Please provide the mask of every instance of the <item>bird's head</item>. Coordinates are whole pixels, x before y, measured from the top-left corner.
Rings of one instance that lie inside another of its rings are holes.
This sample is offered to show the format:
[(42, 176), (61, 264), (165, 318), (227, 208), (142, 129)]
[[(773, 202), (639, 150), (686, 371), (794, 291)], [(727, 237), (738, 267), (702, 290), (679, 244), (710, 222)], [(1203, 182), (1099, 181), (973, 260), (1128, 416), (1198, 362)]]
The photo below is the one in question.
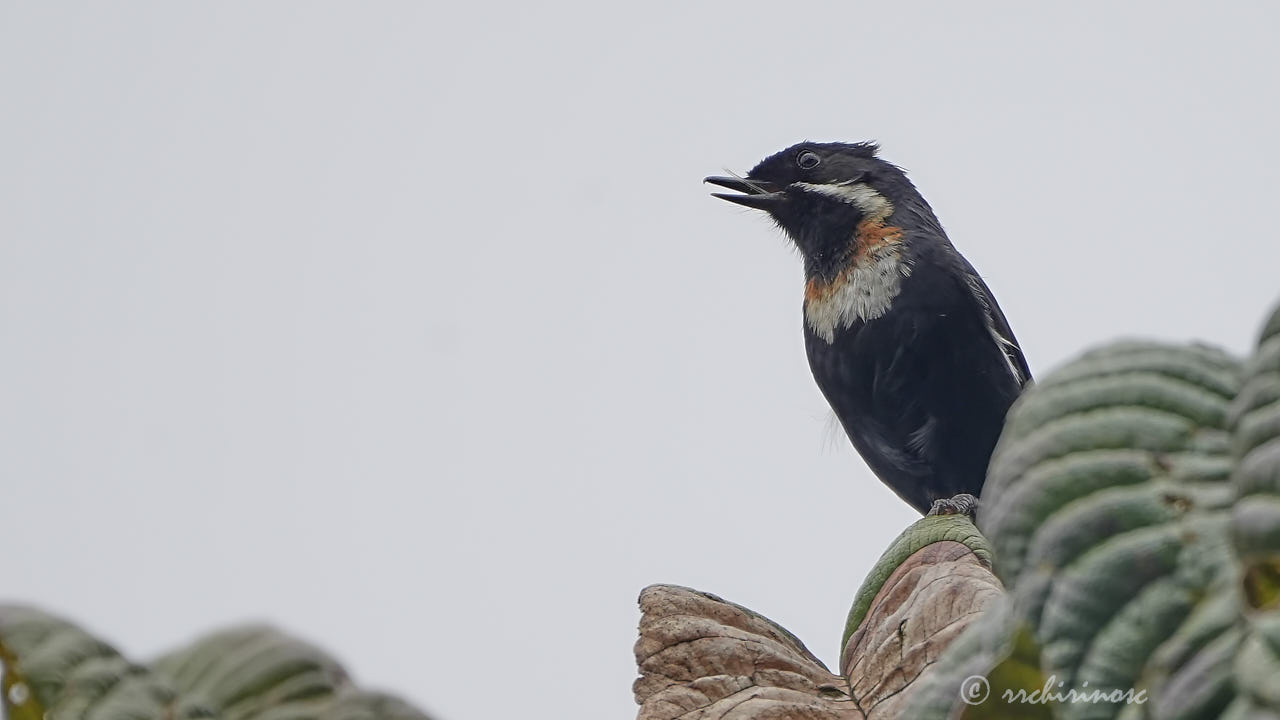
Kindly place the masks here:
[(878, 147), (871, 143), (803, 143), (787, 148), (761, 161), (743, 177), (709, 177), (704, 181), (739, 192), (735, 193), (712, 193), (715, 197), (767, 212), (795, 244), (804, 257), (808, 276), (833, 276), (845, 268), (850, 260), (873, 244), (892, 240), (899, 243), (906, 235), (901, 225), (937, 224), (929, 208), (901, 169), (877, 157)]

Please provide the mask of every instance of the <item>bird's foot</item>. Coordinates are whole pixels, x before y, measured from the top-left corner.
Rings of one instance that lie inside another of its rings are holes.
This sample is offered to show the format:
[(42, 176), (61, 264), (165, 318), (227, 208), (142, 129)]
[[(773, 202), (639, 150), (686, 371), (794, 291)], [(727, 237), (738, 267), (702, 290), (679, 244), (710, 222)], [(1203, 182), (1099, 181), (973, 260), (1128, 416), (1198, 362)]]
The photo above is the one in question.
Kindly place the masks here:
[(966, 515), (971, 519), (975, 518), (979, 500), (971, 494), (963, 493), (948, 499), (941, 499), (935, 500), (926, 516), (955, 515)]

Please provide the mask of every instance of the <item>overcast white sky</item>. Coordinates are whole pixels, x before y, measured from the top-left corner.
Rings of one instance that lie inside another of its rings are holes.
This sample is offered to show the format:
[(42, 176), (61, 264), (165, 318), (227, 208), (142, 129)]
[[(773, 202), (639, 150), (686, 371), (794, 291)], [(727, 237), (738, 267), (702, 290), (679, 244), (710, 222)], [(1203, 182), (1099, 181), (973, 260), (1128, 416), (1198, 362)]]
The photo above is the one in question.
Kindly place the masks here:
[(884, 157), (907, 168), (960, 247), (993, 287), (1035, 371), (1042, 374), (1091, 344), (1121, 335), (1203, 339), (1243, 353), (1280, 288), (1274, 194), (1280, 189), (1280, 51), (1275, 4), (1075, 3), (1056, 12), (1028, 3), (507, 3), (4, 3), (0, 7), (0, 447), (6, 580), (0, 594), (66, 613), (141, 658), (240, 619), (269, 619), (334, 651), (363, 683), (399, 692), (445, 720), (505, 719), (514, 705), (552, 718), (630, 717), (637, 592), (650, 582), (677, 582), (714, 592), (774, 617), (834, 665), (844, 614), (866, 570), (913, 513), (870, 475), (842, 436), (833, 436), (802, 352), (800, 261), (764, 218), (709, 197), (701, 177), (739, 169), (798, 140), (881, 140)]

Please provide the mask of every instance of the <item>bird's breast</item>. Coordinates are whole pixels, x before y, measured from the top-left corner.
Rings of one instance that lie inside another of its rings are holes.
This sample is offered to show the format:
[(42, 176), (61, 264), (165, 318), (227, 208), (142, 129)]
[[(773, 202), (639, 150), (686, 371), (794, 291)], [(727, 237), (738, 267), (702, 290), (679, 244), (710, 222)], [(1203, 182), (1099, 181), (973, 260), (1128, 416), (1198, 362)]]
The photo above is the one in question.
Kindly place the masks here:
[(863, 220), (856, 228), (848, 255), (848, 264), (831, 279), (812, 278), (806, 283), (804, 308), (806, 323), (816, 336), (829, 343), (833, 343), (837, 332), (884, 315), (900, 292), (903, 280), (910, 275), (911, 268), (903, 253), (903, 228), (887, 225), (882, 221)]

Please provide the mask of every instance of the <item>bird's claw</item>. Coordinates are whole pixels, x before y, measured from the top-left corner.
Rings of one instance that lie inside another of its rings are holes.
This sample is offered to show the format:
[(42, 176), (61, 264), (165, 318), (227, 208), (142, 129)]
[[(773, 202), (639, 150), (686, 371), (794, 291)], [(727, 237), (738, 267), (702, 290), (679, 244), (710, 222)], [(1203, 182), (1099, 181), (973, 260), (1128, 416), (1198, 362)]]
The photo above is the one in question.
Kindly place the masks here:
[(950, 498), (935, 500), (926, 516), (959, 515), (967, 515), (971, 520), (975, 518), (979, 500), (971, 494), (963, 493)]

